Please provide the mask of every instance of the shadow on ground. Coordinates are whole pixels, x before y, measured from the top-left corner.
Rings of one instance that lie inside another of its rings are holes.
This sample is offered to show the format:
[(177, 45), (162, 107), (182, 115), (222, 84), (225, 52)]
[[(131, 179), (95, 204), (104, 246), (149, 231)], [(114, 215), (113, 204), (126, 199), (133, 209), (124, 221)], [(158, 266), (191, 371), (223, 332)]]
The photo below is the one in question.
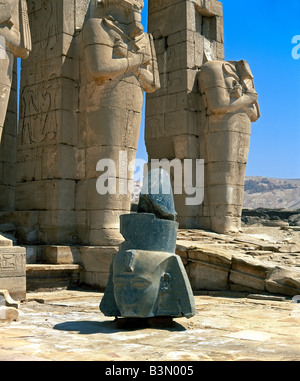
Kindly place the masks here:
[(177, 322), (172, 322), (171, 326), (158, 325), (152, 326), (148, 324), (142, 322), (134, 326), (133, 324), (129, 324), (125, 327), (119, 328), (116, 320), (112, 321), (106, 321), (102, 322), (92, 321), (74, 321), (61, 323), (54, 325), (53, 329), (62, 331), (77, 332), (84, 335), (95, 334), (100, 334), (98, 333), (106, 334), (110, 334), (120, 332), (125, 332), (139, 330), (143, 329), (152, 328), (171, 331), (183, 331), (187, 329)]

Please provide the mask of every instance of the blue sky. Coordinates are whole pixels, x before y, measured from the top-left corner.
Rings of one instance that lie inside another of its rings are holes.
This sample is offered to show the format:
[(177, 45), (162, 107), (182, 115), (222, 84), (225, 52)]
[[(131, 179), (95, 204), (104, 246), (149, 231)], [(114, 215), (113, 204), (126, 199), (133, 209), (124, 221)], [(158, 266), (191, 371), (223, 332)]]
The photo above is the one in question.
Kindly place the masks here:
[[(254, 76), (256, 89), (259, 95), (259, 102), (262, 116), (257, 122), (252, 124), (251, 144), (246, 174), (248, 176), (262, 176), (280, 178), (300, 178), (300, 59), (296, 60), (292, 58), (292, 50), (297, 46), (291, 42), (294, 36), (300, 36), (300, 0), (291, 0), (283, 2), (279, 0), (222, 0), (224, 13), (225, 43), (225, 60), (237, 60), (244, 59), (248, 61)], [(147, 160), (147, 156), (144, 141), (144, 123), (143, 121), (141, 132), (137, 158)], [(146, 28), (148, 0), (145, 0), (145, 6), (143, 12), (143, 22)], [(300, 54), (300, 44), (298, 50)]]

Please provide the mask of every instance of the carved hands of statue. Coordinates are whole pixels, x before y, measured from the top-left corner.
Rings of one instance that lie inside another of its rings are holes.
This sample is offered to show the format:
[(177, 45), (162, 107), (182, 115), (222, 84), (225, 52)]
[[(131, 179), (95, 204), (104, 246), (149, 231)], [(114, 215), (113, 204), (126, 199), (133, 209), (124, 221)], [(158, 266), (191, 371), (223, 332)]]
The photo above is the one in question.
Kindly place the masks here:
[(260, 113), (259, 106), (257, 101), (258, 99), (258, 95), (253, 87), (247, 88), (244, 87), (244, 93), (243, 88), (240, 84), (236, 84), (233, 89), (229, 91), (231, 99), (231, 106), (237, 109), (240, 108), (245, 110), (249, 116), (252, 122), (256, 121), (260, 117)]
[(128, 58), (130, 66), (133, 69), (139, 69), (140, 67), (147, 68), (147, 65), (151, 62), (152, 56), (150, 48), (149, 40), (148, 40), (146, 35), (144, 34), (142, 39), (138, 42), (136, 44), (134, 48), (134, 49), (128, 51)]
[(155, 50), (154, 45), (153, 38), (151, 34), (145, 34), (143, 39), (143, 43), (140, 50), (143, 55), (143, 61), (140, 66), (134, 69), (133, 71), (139, 79), (143, 87), (146, 92), (151, 93), (159, 89), (160, 87), (159, 71), (158, 69)]
[(235, 81), (234, 80), (232, 89), (229, 90), (230, 94), (230, 97), (236, 99), (240, 98), (243, 94), (243, 88), (241, 84), (239, 82)]
[(245, 103), (250, 105), (251, 104), (255, 103), (258, 99), (258, 95), (254, 89), (246, 91), (243, 95)]
[(131, 52), (127, 59), (128, 59), (128, 70), (136, 70), (140, 68), (142, 66), (140, 65), (145, 65), (148, 61), (149, 63), (149, 57), (141, 52)]
[(258, 96), (254, 87), (253, 76), (246, 61), (232, 62), (214, 61), (210, 61), (205, 64), (202, 67), (198, 77), (200, 91), (204, 94), (209, 114), (220, 115), (224, 115), (230, 113), (235, 113), (241, 111), (246, 111), (253, 122), (259, 118), (260, 114), (258, 103)]

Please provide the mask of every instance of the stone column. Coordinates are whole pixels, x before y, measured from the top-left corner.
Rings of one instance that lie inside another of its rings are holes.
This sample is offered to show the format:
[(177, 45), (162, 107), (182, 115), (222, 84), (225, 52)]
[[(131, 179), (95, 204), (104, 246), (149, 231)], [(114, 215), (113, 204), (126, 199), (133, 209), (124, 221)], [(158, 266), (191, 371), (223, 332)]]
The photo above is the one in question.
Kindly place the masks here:
[(76, 56), (76, 30), (82, 25), (88, 2), (80, 1), (81, 7), (76, 7), (78, 1), (72, 0), (52, 0), (44, 1), (28, 0), (29, 16), (32, 38), (32, 52), (28, 60), (22, 63), (22, 74), (20, 94), (20, 116), (16, 176), (16, 215), (19, 239), (26, 243), (49, 244), (70, 244), (77, 243), (75, 201), (77, 128), (78, 92), (78, 80), (79, 62)]
[[(157, 55), (161, 86), (160, 90), (152, 94), (147, 94), (145, 138), (149, 160), (166, 158), (170, 160), (177, 158), (182, 160), (205, 158), (205, 148), (201, 139), (201, 128), (206, 122), (205, 106), (198, 88), (197, 77), (200, 67), (208, 60), (224, 60), (223, 35), (223, 14), (221, 2), (214, 0), (209, 1), (197, 0), (149, 0), (149, 32), (153, 34)], [(174, 194), (175, 204), (180, 227), (197, 228), (203, 226), (204, 206), (187, 206), (185, 201), (187, 196), (183, 191), (182, 195)]]
[(0, 211), (12, 211), (14, 207), (15, 169), (16, 160), (17, 130), (17, 78), (16, 74), (17, 63), (16, 58), (26, 59), (31, 49), (31, 43), (26, 0), (1, 0), (0, 3)]
[(206, 205), (209, 209), (210, 230), (220, 233), (238, 233), (241, 229), (241, 221), (244, 189), (245, 173), (250, 143), (251, 127), (251, 122), (255, 122), (260, 116), (259, 106), (257, 101), (258, 96), (255, 90), (252, 72), (247, 62), (243, 60), (236, 62), (212, 61), (203, 65), (199, 74), (199, 87), (205, 99), (207, 118), (207, 123), (202, 129), (203, 133), (201, 137), (206, 149), (205, 153), (206, 169)]
[[(80, 75), (80, 136), (78, 148), (82, 158), (81, 165), (81, 178), (77, 185), (77, 200), (76, 207), (78, 211), (85, 212), (86, 217), (85, 232), (81, 229), (82, 239), (91, 245), (110, 246), (116, 246), (124, 240), (119, 231), (120, 215), (130, 212), (131, 198), (131, 191), (129, 186), (133, 180), (133, 169), (128, 168), (130, 162), (134, 162), (138, 144), (141, 121), (144, 92), (154, 92), (159, 86), (156, 57), (151, 36), (144, 32), (141, 23), (142, 1), (123, 1), (117, 2), (107, 0), (99, 3), (91, 12), (91, 16), (84, 25), (81, 38), (82, 46), (82, 55)], [(104, 175), (108, 177), (103, 191), (96, 189)], [(103, 166), (97, 164), (101, 159), (105, 159), (107, 164)], [(112, 188), (107, 189), (109, 182)]]

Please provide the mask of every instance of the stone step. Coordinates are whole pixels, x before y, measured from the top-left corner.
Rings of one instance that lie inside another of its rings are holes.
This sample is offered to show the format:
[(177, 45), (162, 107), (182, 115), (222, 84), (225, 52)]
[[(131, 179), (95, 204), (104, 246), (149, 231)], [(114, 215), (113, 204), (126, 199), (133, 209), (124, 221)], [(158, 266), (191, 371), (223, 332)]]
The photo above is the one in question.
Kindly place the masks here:
[(77, 286), (81, 283), (81, 278), (82, 266), (75, 264), (26, 264), (26, 279), (27, 285), (26, 287), (27, 291), (43, 291), (51, 289), (65, 289)]

